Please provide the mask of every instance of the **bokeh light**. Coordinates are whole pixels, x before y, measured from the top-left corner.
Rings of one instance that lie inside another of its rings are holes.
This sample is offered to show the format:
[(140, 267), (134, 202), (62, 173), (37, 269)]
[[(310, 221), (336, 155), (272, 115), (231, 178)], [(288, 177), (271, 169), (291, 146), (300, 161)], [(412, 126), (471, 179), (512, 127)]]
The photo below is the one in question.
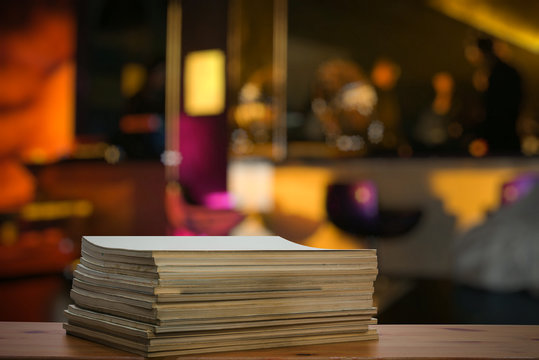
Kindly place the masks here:
[(487, 142), (483, 139), (475, 139), (469, 144), (469, 148), (468, 149), (470, 154), (474, 157), (483, 157), (487, 155), (488, 151), (488, 146)]

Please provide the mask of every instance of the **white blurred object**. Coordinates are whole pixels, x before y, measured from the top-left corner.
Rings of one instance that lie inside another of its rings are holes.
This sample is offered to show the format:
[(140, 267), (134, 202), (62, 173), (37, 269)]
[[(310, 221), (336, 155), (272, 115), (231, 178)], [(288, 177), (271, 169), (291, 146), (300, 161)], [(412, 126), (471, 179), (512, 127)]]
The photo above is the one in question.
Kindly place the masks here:
[(234, 198), (236, 202), (236, 209), (246, 213), (262, 213), (271, 211), (273, 208), (273, 196), (274, 168), (273, 164), (265, 161), (255, 159), (253, 160), (239, 160), (230, 162), (228, 169), (228, 191)]
[(340, 100), (342, 108), (348, 110), (355, 110), (364, 116), (370, 116), (377, 102), (377, 97), (376, 92), (370, 84), (360, 81), (356, 81), (345, 85), (340, 91)]
[(528, 290), (539, 296), (539, 186), (536, 185), (526, 196), (511, 204), (502, 207), (488, 218), (485, 222), (455, 240), (455, 261), (454, 274), (457, 281), (469, 285), (493, 291), (517, 291)]

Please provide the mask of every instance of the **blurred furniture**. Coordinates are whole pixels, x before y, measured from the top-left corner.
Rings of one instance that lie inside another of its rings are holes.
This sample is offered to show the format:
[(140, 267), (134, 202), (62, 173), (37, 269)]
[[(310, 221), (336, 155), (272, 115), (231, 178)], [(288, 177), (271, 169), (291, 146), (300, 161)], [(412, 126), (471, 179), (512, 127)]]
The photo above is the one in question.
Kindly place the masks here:
[(24, 205), (19, 212), (9, 217), (0, 218), (0, 278), (12, 278), (33, 275), (60, 273), (71, 267), (71, 263), (81, 254), (78, 239), (82, 230), (86, 228), (93, 211), (92, 203), (84, 200), (55, 200), (53, 201), (36, 201)]
[[(311, 357), (318, 359), (440, 359), (457, 358), (476, 359), (537, 358), (539, 354), (539, 344), (537, 337), (539, 326), (459, 325), (377, 325), (380, 339), (376, 341), (364, 341), (319, 345), (314, 345), (279, 348), (268, 350), (256, 350), (208, 354), (203, 357), (207, 359), (286, 359), (290, 360)], [(32, 323), (0, 322), (0, 358), (15, 358), (36, 359), (44, 358), (67, 359), (142, 359), (142, 357), (74, 337), (66, 335), (60, 323)], [(193, 359), (201, 357), (198, 355), (181, 357)]]
[(394, 281), (382, 276), (384, 268), (383, 256), (379, 250), (378, 239), (393, 238), (404, 235), (414, 228), (421, 218), (422, 210), (412, 209), (400, 210), (379, 208), (378, 189), (375, 183), (369, 180), (363, 180), (350, 183), (333, 183), (328, 185), (326, 197), (326, 210), (329, 220), (340, 229), (355, 236), (366, 239), (366, 247), (378, 249), (378, 268), (380, 273), (378, 279), (385, 287), (379, 285), (375, 293), (376, 306), (381, 309), (396, 301), (410, 290), (411, 286), (407, 281)]
[(12, 278), (4, 278), (0, 279), (0, 294), (2, 294), (0, 301), (0, 321), (44, 322), (63, 321), (65, 317), (63, 312), (71, 301), (69, 296), (72, 285), (66, 270), (66, 276), (60, 273), (54, 274), (45, 274)]
[(93, 205), (93, 212), (88, 226), (81, 232), (76, 233), (78, 239), (82, 235), (162, 235), (166, 234), (167, 223), (165, 213), (164, 198), (165, 180), (163, 164), (157, 161), (127, 161), (112, 165), (102, 161), (87, 160), (89, 161), (68, 161), (47, 166), (39, 169), (36, 175), (40, 190), (47, 199), (85, 199)]
[(60, 273), (66, 269), (70, 268), (71, 264), (80, 254), (78, 243), (66, 237), (63, 231), (58, 228), (51, 228), (40, 231), (31, 231), (23, 233), (17, 240), (17, 242), (11, 245), (0, 245), (0, 278), (11, 278), (34, 275)]
[(80, 255), (79, 240), (81, 235), (157, 235), (166, 233), (166, 222), (164, 202), (164, 190), (165, 186), (163, 166), (160, 162), (125, 162), (114, 165), (99, 161), (66, 161), (33, 168), (39, 195), (35, 201), (26, 204), (15, 212), (8, 214), (0, 214), (0, 278), (10, 278), (33, 275), (58, 274), (71, 266), (71, 262)]
[(404, 234), (411, 230), (419, 221), (421, 217), (421, 211), (417, 209), (402, 210), (384, 209), (379, 209), (377, 186), (371, 181), (365, 180), (352, 183), (334, 183), (327, 186), (326, 207), (328, 218), (339, 228), (344, 231), (360, 237), (365, 237), (370, 240), (379, 238), (396, 237)]
[(231, 229), (240, 223), (244, 218), (243, 214), (233, 209), (231, 196), (225, 192), (216, 192), (208, 194), (205, 198), (203, 205), (194, 204), (187, 202), (184, 192), (179, 184), (175, 182), (171, 182), (166, 186), (165, 197), (165, 210), (169, 224), (172, 228), (172, 235), (179, 236), (201, 235), (214, 236), (222, 236), (229, 235)]

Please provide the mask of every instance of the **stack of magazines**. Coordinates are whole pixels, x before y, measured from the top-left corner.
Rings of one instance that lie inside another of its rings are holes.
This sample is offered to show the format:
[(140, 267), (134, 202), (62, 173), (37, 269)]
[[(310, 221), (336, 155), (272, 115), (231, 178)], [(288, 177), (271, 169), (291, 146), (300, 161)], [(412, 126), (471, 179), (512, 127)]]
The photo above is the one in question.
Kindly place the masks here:
[(81, 260), (75, 271), (71, 296), (74, 302), (65, 312), (68, 321), (63, 325), (67, 333), (148, 357), (253, 349), (377, 339), (377, 332), (368, 326), (376, 322), (372, 298), (374, 281), (377, 274), (377, 259), (375, 250), (331, 250), (311, 248), (288, 241), (280, 237), (225, 236), (145, 237), (98, 237), (84, 236), (82, 240)]

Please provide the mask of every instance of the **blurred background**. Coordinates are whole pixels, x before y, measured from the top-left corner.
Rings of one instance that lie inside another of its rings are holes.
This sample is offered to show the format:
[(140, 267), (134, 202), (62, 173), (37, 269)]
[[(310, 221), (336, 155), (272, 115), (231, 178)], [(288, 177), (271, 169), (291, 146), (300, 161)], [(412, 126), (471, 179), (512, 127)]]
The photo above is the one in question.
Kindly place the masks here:
[(405, 1), (299, 0), (0, 0), (0, 321), (61, 321), (69, 299), (71, 274), (79, 259), (81, 235), (278, 235), (301, 244), (324, 248), (378, 248), (379, 272), (375, 294), (380, 323), (454, 323), (539, 324), (539, 54), (539, 2), (531, 0), (414, 0)]

